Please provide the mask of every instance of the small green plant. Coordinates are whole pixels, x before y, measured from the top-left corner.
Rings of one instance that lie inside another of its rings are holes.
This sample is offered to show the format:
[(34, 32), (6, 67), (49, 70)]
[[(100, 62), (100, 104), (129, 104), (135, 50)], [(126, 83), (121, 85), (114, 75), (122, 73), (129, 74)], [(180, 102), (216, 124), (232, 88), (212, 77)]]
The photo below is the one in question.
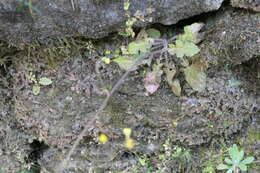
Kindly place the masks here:
[(130, 4), (129, 0), (126, 0), (124, 3), (124, 9), (126, 12), (129, 8)]
[(209, 165), (210, 166), (208, 166), (202, 170), (202, 173), (215, 173), (215, 171), (214, 167)]
[(32, 5), (32, 0), (19, 0), (23, 5), (28, 7), (30, 15), (32, 16), (33, 15), (33, 11), (34, 11), (40, 14), (41, 13), (37, 8)]
[(146, 157), (140, 157), (139, 160), (139, 164), (142, 166), (147, 166), (148, 164), (149, 159)]
[(189, 161), (191, 158), (191, 153), (187, 150), (183, 148), (179, 147), (177, 147), (176, 150), (172, 155), (173, 158), (182, 158), (180, 157), (184, 158)]
[(243, 150), (239, 151), (237, 146), (235, 143), (233, 146), (228, 149), (228, 153), (230, 158), (226, 157), (224, 160), (226, 164), (222, 163), (217, 166), (217, 169), (220, 170), (227, 170), (227, 172), (225, 173), (237, 173), (240, 171), (238, 170), (247, 171), (247, 165), (252, 163), (254, 161), (254, 157), (248, 157), (244, 159), (244, 152)]
[(125, 24), (126, 25), (124, 31), (120, 32), (119, 31), (119, 35), (121, 35), (125, 37), (129, 37), (129, 36), (133, 37), (135, 36), (135, 32), (133, 31), (133, 27), (134, 23), (138, 20), (137, 19), (133, 17), (129, 17)]
[(46, 77), (43, 77), (38, 80), (36, 78), (35, 74), (31, 73), (30, 72), (28, 76), (29, 82), (30, 80), (33, 84), (32, 90), (34, 95), (38, 95), (40, 93), (41, 85), (45, 86), (50, 85), (52, 84), (52, 80)]
[(119, 35), (121, 35), (125, 37), (127, 37), (131, 36), (133, 38), (135, 36), (135, 32), (133, 31), (133, 27), (134, 23), (138, 20), (137, 19), (136, 17), (131, 17), (127, 12), (130, 6), (130, 4), (129, 0), (126, 0), (124, 3), (124, 4), (123, 8), (126, 13), (127, 18), (128, 18), (125, 24), (125, 26), (124, 30), (119, 32)]
[[(179, 65), (181, 70), (184, 74), (187, 82), (193, 89), (199, 91), (203, 91), (206, 86), (206, 75), (204, 72), (206, 66), (204, 62), (200, 60), (193, 61), (189, 57), (193, 56), (200, 51), (197, 45), (195, 44), (199, 42), (198, 32), (204, 24), (199, 23), (195, 23), (184, 27), (184, 33), (172, 38), (168, 40), (160, 38), (162, 34), (158, 30), (151, 28), (143, 31), (138, 34), (137, 39), (131, 42), (127, 45), (116, 49), (114, 53), (107, 54), (101, 59), (105, 64), (109, 64), (111, 61), (117, 63), (119, 67), (126, 71), (130, 69), (134, 70), (138, 69), (138, 66), (145, 65), (151, 67), (151, 70), (147, 72), (144, 81), (144, 86), (148, 93), (152, 94), (159, 88), (162, 74), (166, 74), (166, 80), (175, 95), (181, 96), (181, 85), (179, 80), (175, 77), (178, 72), (175, 65)], [(134, 68), (132, 68), (137, 60), (143, 58)]]
[(149, 173), (153, 172), (153, 167), (149, 166), (149, 158), (145, 156), (141, 157), (139, 159), (139, 165), (144, 168), (145, 172)]

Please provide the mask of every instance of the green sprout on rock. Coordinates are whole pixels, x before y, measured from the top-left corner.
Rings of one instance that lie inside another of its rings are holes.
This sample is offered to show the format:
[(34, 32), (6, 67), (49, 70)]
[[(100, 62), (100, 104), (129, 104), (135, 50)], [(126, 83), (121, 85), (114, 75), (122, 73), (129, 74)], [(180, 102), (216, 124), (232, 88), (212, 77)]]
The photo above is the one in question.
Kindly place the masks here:
[(227, 170), (227, 172), (225, 173), (237, 173), (240, 171), (238, 170), (247, 171), (247, 165), (252, 163), (254, 161), (254, 157), (248, 157), (244, 159), (244, 152), (243, 150), (239, 151), (237, 145), (235, 144), (231, 147), (230, 147), (228, 151), (229, 155), (230, 158), (226, 157), (224, 160), (224, 162), (227, 164), (222, 163), (217, 166), (217, 169), (220, 170)]

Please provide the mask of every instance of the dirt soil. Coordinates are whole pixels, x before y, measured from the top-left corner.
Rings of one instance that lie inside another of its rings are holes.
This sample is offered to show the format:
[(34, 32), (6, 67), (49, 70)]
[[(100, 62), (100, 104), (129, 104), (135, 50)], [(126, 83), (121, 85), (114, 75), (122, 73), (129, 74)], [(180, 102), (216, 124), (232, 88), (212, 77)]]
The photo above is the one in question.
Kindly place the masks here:
[[(115, 64), (104, 65), (99, 59), (105, 49), (111, 49), (128, 41), (114, 35), (101, 41), (88, 42), (83, 38), (69, 38), (70, 41), (77, 41), (71, 45), (63, 40), (64, 49), (58, 48), (59, 44), (50, 44), (56, 49), (45, 46), (33, 46), (23, 50), (11, 50), (3, 42), (1, 50), (6, 50), (1, 56), (4, 63), (1, 65), (0, 80), (0, 172), (25, 172), (29, 173), (44, 172), (53, 172), (84, 127), (89, 128), (67, 165), (66, 173), (105, 172), (169, 172), (192, 173), (201, 172), (205, 168), (210, 166), (214, 167), (222, 161), (226, 149), (235, 143), (241, 146), (247, 155), (254, 155), (256, 162), (250, 167), (251, 173), (260, 171), (259, 161), (260, 157), (260, 73), (259, 42), (259, 22), (257, 26), (258, 13), (227, 8), (206, 19), (205, 39), (200, 45), (201, 51), (200, 55), (207, 63), (207, 85), (205, 91), (199, 92), (192, 90), (185, 81), (183, 75), (179, 74), (183, 89), (181, 97), (174, 96), (164, 79), (158, 91), (151, 95), (146, 92), (143, 84), (144, 74), (148, 66), (132, 72), (115, 94), (111, 98), (106, 108), (99, 117), (95, 117), (95, 113), (110, 90), (124, 72)], [(33, 73), (37, 79), (48, 77), (54, 82), (48, 86), (40, 86), (40, 95), (34, 95), (32, 89), (35, 84), (29, 77)], [(124, 136), (121, 130), (126, 127), (131, 128), (133, 132), (131, 136), (137, 143), (131, 151), (124, 147)], [(99, 133), (104, 133), (110, 138), (106, 144), (99, 144), (98, 137)], [(223, 36), (223, 32), (227, 32), (227, 36)], [(58, 54), (51, 54), (52, 51)]]

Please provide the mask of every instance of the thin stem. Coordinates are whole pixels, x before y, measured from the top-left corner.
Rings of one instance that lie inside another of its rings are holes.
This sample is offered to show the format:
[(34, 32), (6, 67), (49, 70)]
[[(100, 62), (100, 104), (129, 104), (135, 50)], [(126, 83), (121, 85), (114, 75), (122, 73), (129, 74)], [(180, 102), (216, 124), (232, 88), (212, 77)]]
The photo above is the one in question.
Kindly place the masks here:
[[(148, 57), (153, 56), (153, 54), (159, 53), (166, 50), (162, 49), (162, 50), (151, 52), (153, 53), (147, 53), (143, 56), (139, 58), (135, 61), (134, 65), (130, 66), (132, 67), (126, 71), (123, 75), (117, 82), (112, 89), (105, 99), (102, 104), (99, 108), (95, 115), (97, 118), (104, 109), (106, 107), (109, 100), (115, 92), (123, 82), (130, 72), (134, 70), (136, 66), (138, 66), (141, 61), (145, 58)], [(68, 161), (76, 149), (76, 148), (79, 144), (80, 141), (88, 130), (88, 126), (85, 126), (81, 133), (78, 136), (76, 140), (69, 151), (65, 158), (61, 160), (61, 162), (55, 170), (55, 173), (62, 173), (63, 170), (66, 169), (67, 165), (68, 165)]]
[(163, 42), (165, 40), (163, 39), (159, 39), (153, 38), (153, 40), (159, 42)]
[(154, 51), (162, 47), (163, 47), (163, 45), (159, 45), (159, 46), (152, 47), (151, 50), (152, 51)]
[(175, 41), (177, 38), (177, 36), (175, 36), (171, 38), (167, 41), (170, 42)]

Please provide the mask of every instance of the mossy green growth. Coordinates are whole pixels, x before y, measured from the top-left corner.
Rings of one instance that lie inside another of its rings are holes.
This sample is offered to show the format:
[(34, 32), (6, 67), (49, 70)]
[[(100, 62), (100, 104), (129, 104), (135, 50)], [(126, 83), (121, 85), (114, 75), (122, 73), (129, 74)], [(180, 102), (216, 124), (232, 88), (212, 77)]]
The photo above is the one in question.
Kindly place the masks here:
[(250, 138), (254, 140), (260, 140), (260, 132), (252, 129), (250, 129), (248, 130), (249, 138)]
[(248, 169), (248, 165), (252, 163), (254, 161), (254, 157), (251, 157), (251, 156), (244, 159), (244, 151), (242, 150), (239, 151), (239, 150), (236, 144), (233, 145), (233, 146), (228, 149), (229, 159), (227, 156), (224, 160), (225, 163), (222, 163), (217, 166), (217, 169), (220, 170), (227, 170), (227, 172), (225, 173), (237, 173), (240, 171), (238, 170), (247, 171)]

